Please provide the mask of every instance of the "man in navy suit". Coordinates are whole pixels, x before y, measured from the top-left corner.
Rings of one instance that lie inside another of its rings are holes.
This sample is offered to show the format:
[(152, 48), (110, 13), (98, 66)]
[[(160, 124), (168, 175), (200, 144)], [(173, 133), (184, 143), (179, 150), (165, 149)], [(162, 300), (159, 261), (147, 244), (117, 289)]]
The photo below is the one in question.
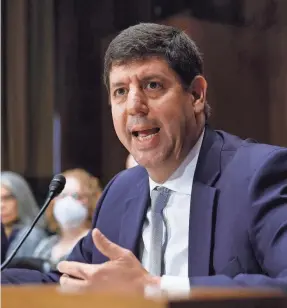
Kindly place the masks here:
[[(117, 174), (106, 187), (96, 209), (93, 222), (93, 230), (77, 244), (67, 260), (59, 264), (59, 271), (45, 275), (37, 271), (9, 270), (2, 272), (2, 283), (42, 283), (59, 282), (64, 287), (78, 289), (98, 289), (110, 287), (141, 291), (149, 285), (169, 291), (185, 292), (194, 286), (266, 286), (283, 288), (287, 286), (287, 149), (255, 143), (251, 140), (244, 140), (221, 131), (213, 131), (206, 122), (211, 111), (206, 100), (207, 83), (203, 75), (203, 61), (195, 43), (182, 31), (171, 27), (153, 24), (139, 24), (123, 31), (111, 42), (106, 53), (104, 74), (109, 94), (115, 130), (121, 142), (140, 165)], [(167, 198), (162, 210), (157, 213), (162, 219), (156, 220), (151, 205), (151, 196), (165, 190)], [(161, 254), (160, 274), (153, 274), (156, 261), (155, 250)], [(160, 227), (155, 230), (155, 220)], [(160, 245), (156, 241), (160, 234)]]

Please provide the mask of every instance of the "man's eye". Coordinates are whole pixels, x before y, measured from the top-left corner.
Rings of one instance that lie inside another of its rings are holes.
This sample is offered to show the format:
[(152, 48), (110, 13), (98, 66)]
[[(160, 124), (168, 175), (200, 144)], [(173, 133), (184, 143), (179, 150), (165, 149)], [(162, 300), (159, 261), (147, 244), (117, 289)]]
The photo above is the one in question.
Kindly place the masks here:
[(162, 88), (162, 86), (159, 82), (151, 81), (153, 82), (149, 82), (146, 86), (146, 88), (151, 90), (160, 89)]
[(122, 96), (126, 94), (127, 92), (128, 91), (124, 88), (118, 88), (120, 89), (116, 89), (114, 92), (114, 96)]

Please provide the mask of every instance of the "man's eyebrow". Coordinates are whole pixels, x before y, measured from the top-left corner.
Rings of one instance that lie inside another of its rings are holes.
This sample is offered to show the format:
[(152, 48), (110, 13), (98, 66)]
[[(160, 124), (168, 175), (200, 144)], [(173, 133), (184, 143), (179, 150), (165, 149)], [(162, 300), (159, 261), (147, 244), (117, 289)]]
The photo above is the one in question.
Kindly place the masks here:
[(113, 88), (123, 87), (125, 84), (124, 82), (114, 82), (116, 83), (111, 83), (110, 87)]
[[(146, 81), (154, 79), (165, 79), (165, 76), (162, 74), (149, 74), (151, 75), (147, 75), (139, 79), (142, 81)], [(123, 87), (127, 84), (125, 82), (119, 81), (117, 82), (112, 82), (110, 86), (110, 88), (116, 88)]]

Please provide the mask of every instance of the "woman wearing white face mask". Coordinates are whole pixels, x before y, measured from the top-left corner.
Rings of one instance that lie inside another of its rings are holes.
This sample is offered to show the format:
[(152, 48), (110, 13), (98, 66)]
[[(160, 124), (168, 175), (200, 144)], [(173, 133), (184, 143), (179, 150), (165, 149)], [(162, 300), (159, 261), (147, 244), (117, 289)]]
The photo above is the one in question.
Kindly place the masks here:
[(101, 188), (98, 179), (94, 177), (84, 170), (80, 169), (73, 169), (62, 173), (66, 178), (66, 184), (64, 189), (60, 196), (58, 196), (47, 210), (47, 216), (50, 230), (58, 234), (51, 236), (40, 243), (34, 252), (33, 257), (43, 259), (49, 261), (51, 267), (46, 269), (55, 269), (57, 265), (61, 260), (65, 259), (75, 245), (81, 238), (87, 234), (91, 225), (91, 221), (94, 209), (101, 193)]

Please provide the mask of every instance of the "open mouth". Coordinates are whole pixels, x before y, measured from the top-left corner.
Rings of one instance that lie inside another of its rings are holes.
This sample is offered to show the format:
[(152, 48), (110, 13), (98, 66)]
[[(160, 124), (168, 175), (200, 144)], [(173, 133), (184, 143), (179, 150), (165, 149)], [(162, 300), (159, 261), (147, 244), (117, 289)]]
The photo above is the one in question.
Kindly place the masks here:
[(150, 139), (154, 136), (159, 133), (160, 129), (161, 128), (155, 127), (150, 129), (138, 131), (133, 131), (132, 134), (133, 136), (140, 140), (145, 140)]

